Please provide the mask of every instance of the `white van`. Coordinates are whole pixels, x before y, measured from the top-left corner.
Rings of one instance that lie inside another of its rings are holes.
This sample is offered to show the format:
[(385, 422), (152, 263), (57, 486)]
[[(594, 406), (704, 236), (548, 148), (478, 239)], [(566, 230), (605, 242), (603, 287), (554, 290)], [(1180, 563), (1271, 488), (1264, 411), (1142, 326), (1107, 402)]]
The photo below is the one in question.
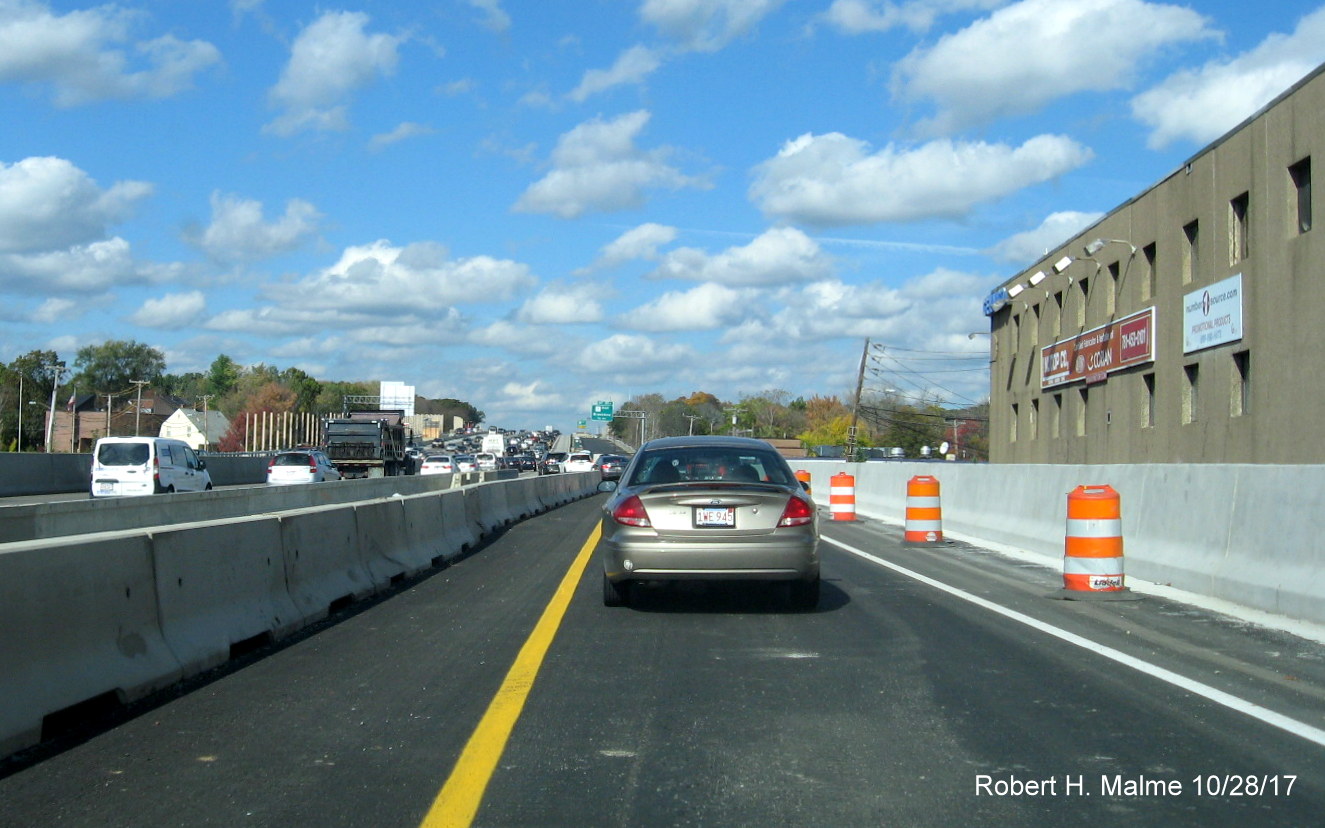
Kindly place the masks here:
[(178, 439), (143, 437), (108, 437), (97, 440), (92, 457), (90, 493), (92, 497), (134, 496), (150, 494), (212, 490), (212, 482), (205, 463), (190, 446)]

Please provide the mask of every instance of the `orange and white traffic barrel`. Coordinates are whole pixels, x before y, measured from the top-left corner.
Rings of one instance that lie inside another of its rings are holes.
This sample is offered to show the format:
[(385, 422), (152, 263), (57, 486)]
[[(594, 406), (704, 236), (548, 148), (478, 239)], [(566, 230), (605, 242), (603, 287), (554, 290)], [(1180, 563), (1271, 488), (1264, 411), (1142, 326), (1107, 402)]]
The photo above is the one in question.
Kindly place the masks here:
[(833, 520), (850, 521), (856, 520), (855, 505), (855, 477), (845, 473), (840, 473), (831, 477), (830, 482), (830, 511)]
[(801, 483), (804, 489), (807, 493), (811, 493), (811, 489), (810, 485), (812, 477), (810, 471), (799, 469), (794, 472), (795, 477), (799, 483)]
[(904, 545), (928, 545), (943, 541), (940, 484), (936, 478), (926, 475), (913, 476), (908, 482), (905, 515)]
[(1107, 485), (1099, 486), (1079, 486), (1068, 495), (1065, 547), (1063, 569), (1064, 586), (1062, 596), (1068, 598), (1120, 598), (1128, 594), (1124, 582), (1124, 556), (1119, 493)]

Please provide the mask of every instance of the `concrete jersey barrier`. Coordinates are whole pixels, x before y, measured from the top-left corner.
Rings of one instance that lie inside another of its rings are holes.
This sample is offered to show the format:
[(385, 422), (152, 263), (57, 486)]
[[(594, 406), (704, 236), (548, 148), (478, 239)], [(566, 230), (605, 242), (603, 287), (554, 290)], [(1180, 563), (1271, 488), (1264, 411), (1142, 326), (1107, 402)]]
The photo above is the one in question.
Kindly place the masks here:
[[(531, 491), (507, 475), (461, 489), (431, 488), (412, 494), (394, 494), (364, 502), (325, 503), (254, 515), (0, 543), (0, 710), (0, 757), (38, 743), (46, 718), (91, 700), (125, 703), (225, 662), (236, 650), (273, 641), (325, 617), (337, 607), (389, 588), (397, 580), (446, 562), (513, 519), (511, 501), (518, 501), (520, 515), (555, 491), (568, 501), (594, 494), (598, 475), (583, 474), (531, 480)], [(176, 498), (138, 498), (178, 506)]]

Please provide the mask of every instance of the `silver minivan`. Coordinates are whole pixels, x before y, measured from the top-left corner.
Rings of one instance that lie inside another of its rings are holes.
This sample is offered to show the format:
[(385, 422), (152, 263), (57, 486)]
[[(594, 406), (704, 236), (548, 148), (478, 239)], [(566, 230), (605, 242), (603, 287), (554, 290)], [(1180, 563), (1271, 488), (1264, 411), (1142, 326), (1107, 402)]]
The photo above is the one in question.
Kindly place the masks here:
[(177, 439), (145, 437), (105, 437), (98, 440), (93, 451), (90, 494), (94, 497), (134, 496), (167, 493), (212, 490), (213, 485), (205, 462), (187, 443)]

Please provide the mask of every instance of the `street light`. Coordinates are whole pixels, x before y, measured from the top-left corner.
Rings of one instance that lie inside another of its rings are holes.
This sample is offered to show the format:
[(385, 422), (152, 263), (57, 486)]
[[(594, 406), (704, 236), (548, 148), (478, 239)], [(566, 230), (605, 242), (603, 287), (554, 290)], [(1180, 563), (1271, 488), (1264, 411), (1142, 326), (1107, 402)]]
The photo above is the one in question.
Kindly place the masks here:
[(1125, 244), (1129, 246), (1132, 255), (1137, 254), (1137, 247), (1129, 241), (1121, 239), (1102, 238), (1098, 238), (1085, 245), (1083, 249), (1086, 257), (1092, 257), (1098, 253), (1104, 248), (1106, 244), (1113, 243)]

